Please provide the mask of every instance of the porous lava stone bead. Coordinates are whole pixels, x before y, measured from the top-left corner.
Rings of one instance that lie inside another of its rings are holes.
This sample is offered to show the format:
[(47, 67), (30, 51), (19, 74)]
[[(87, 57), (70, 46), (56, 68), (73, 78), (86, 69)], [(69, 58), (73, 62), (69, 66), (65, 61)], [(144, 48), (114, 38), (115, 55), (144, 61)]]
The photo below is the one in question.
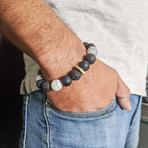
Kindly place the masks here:
[(51, 90), (50, 83), (50, 81), (48, 80), (46, 81), (44, 81), (42, 85), (42, 90), (45, 92), (47, 92)]
[(96, 46), (92, 43), (90, 43), (85, 46), (86, 48), (87, 49), (91, 47), (95, 47)]
[(65, 75), (67, 76), (62, 77), (61, 81), (64, 86), (69, 86), (72, 82), (72, 80), (70, 76), (69, 75)]
[(90, 65), (88, 61), (84, 60), (81, 62), (80, 61), (79, 67), (80, 67), (85, 71), (87, 71), (89, 69)]
[(42, 85), (45, 80), (41, 79), (42, 80), (38, 80), (36, 83), (36, 86), (40, 89), (42, 89)]
[(81, 76), (81, 72), (79, 70), (75, 69), (76, 70), (73, 70), (70, 74), (71, 79), (74, 80), (79, 80)]
[(84, 57), (85, 60), (89, 62), (89, 64), (93, 64), (96, 60), (96, 56), (94, 54), (90, 53), (88, 54)]

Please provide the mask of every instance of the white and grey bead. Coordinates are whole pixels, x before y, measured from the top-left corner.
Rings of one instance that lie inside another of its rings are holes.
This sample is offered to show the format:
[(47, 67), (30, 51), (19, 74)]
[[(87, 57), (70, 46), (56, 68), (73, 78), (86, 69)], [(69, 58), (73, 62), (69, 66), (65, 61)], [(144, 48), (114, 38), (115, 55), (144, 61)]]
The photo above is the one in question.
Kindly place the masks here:
[[(88, 44), (85, 44), (85, 46), (87, 50), (88, 48), (90, 48), (90, 47), (96, 47), (93, 43), (88, 43)], [(86, 42), (87, 43), (87, 42)]]
[(36, 83), (38, 80), (42, 80), (43, 79), (42, 75), (37, 75), (36, 78)]
[(59, 80), (53, 80), (51, 83), (51, 88), (56, 91), (58, 91), (62, 89), (62, 82)]
[(96, 57), (98, 53), (98, 52), (97, 48), (93, 46), (92, 46), (88, 48), (87, 51), (88, 54), (91, 53), (95, 55)]

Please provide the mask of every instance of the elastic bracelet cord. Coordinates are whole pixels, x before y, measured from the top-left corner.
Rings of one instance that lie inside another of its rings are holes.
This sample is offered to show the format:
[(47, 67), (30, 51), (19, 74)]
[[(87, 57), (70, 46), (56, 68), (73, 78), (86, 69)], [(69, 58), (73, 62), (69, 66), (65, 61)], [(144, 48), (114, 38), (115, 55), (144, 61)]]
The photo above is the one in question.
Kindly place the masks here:
[(42, 75), (41, 70), (38, 71), (38, 75), (36, 77), (36, 86), (41, 90), (45, 92), (48, 92), (52, 90), (57, 91), (61, 90), (63, 86), (68, 86), (72, 84), (72, 80), (74, 80), (75, 81), (80, 79), (82, 73), (84, 75), (87, 70), (89, 69), (90, 65), (91, 64), (95, 63), (96, 59), (96, 57), (98, 53), (97, 49), (94, 44), (85, 42), (83, 43), (87, 51), (87, 55), (85, 56), (83, 60), (79, 65), (75, 66), (75, 69), (74, 70), (69, 73), (71, 74), (62, 77), (61, 80), (55, 79), (57, 80), (48, 81), (50, 80), (45, 80)]

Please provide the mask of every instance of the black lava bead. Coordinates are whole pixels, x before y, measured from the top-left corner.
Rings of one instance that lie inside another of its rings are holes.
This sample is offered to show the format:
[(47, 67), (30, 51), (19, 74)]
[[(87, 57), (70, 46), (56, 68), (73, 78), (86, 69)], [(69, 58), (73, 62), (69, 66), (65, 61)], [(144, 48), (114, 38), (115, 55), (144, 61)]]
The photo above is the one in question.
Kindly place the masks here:
[(85, 60), (89, 62), (89, 64), (93, 64), (96, 60), (96, 56), (94, 54), (90, 53), (88, 54), (84, 57)]
[(44, 81), (42, 85), (42, 90), (45, 92), (47, 92), (51, 90), (50, 81), (46, 80), (48, 81)]
[(41, 79), (42, 80), (38, 80), (36, 83), (36, 86), (40, 89), (42, 89), (42, 85), (45, 80)]
[(81, 72), (79, 70), (75, 69), (76, 70), (73, 70), (70, 74), (71, 79), (74, 80), (79, 80), (81, 76)]
[(65, 75), (67, 76), (62, 77), (61, 81), (64, 86), (69, 86), (72, 82), (72, 80), (70, 76), (69, 75)]
[(93, 47), (91, 46), (95, 47), (96, 46), (92, 43), (89, 43), (89, 44), (85, 46), (87, 50), (89, 47)]
[(80, 67), (85, 71), (87, 71), (88, 70), (90, 66), (88, 61), (84, 60), (79, 64), (79, 68)]

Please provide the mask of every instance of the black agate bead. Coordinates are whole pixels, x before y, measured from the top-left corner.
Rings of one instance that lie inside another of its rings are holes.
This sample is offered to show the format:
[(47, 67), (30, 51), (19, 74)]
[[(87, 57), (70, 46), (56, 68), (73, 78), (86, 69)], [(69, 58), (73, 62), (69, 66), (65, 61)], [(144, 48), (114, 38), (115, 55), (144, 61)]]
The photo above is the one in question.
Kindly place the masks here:
[(74, 80), (79, 80), (81, 76), (81, 72), (79, 70), (75, 69), (76, 70), (73, 70), (70, 74), (71, 79)]
[(42, 85), (45, 80), (41, 79), (36, 82), (36, 86), (40, 89), (42, 89)]
[(83, 42), (84, 46), (87, 47), (89, 43), (87, 42)]
[(96, 60), (96, 56), (94, 54), (90, 53), (86, 55), (84, 59), (90, 63), (88, 64), (93, 64)]
[(88, 48), (93, 46), (94, 47), (96, 46), (92, 43), (89, 43), (86, 48), (88, 49)]
[(88, 61), (84, 60), (81, 62), (80, 61), (79, 67), (80, 67), (85, 71), (87, 71), (88, 70), (90, 66)]
[(89, 47), (94, 47), (96, 46), (92, 43), (86, 44), (82, 43), (85, 45), (86, 49), (91, 48)]
[(38, 70), (38, 75), (42, 75), (42, 74), (41, 70)]
[(61, 81), (64, 86), (69, 86), (72, 82), (72, 80), (70, 76), (69, 75), (65, 75), (67, 76), (62, 77)]

